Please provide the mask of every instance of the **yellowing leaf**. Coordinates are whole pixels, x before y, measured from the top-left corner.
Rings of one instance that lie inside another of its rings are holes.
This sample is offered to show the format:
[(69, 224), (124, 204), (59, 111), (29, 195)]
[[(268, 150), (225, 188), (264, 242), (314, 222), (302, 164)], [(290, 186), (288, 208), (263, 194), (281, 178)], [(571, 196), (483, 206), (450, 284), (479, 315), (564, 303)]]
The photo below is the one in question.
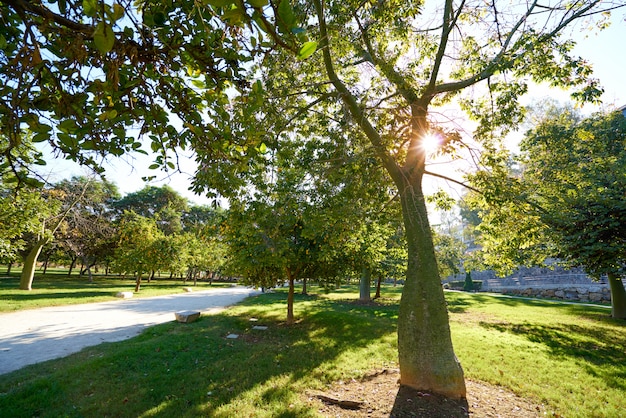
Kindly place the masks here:
[(116, 2), (113, 6), (113, 17), (114, 21), (116, 21), (120, 19), (124, 16), (125, 12), (125, 8), (121, 5), (117, 3)]
[(316, 41), (308, 41), (310, 42), (305, 42), (301, 48), (298, 54), (298, 59), (303, 60), (309, 57), (316, 51), (318, 44)]

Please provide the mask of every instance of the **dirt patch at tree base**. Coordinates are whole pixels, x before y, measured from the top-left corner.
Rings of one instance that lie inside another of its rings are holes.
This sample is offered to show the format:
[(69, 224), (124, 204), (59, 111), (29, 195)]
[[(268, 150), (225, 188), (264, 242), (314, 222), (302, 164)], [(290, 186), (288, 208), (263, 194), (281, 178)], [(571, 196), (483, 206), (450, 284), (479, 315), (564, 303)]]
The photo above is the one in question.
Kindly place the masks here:
[(308, 392), (308, 402), (324, 416), (341, 418), (348, 417), (394, 417), (455, 418), (460, 417), (487, 418), (525, 418), (545, 416), (545, 407), (518, 396), (500, 387), (466, 379), (467, 393), (467, 400), (458, 401), (398, 385), (399, 371), (386, 369), (359, 380), (353, 380), (337, 383), (324, 392)]

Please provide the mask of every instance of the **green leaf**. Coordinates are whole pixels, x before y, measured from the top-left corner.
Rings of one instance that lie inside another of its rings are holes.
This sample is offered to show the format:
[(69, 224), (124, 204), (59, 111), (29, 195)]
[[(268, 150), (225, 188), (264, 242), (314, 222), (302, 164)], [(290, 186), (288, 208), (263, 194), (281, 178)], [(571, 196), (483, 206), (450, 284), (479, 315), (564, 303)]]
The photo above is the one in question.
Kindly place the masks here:
[(221, 8), (231, 4), (235, 4), (235, 0), (207, 0), (207, 3), (213, 7), (216, 8)]
[(237, 25), (243, 22), (245, 17), (245, 14), (243, 9), (237, 8), (233, 8), (233, 9), (226, 12), (222, 14), (221, 18), (226, 22), (232, 25)]
[(115, 41), (115, 35), (110, 25), (109, 25), (104, 22), (99, 22), (95, 30), (93, 35), (95, 44), (97, 49), (103, 54), (107, 54), (113, 48)]
[(160, 26), (160, 27), (164, 26), (167, 20), (167, 16), (163, 12), (159, 11), (153, 14), (153, 21), (155, 25), (156, 26)]
[(269, 4), (268, 0), (249, 0), (247, 1), (252, 7), (257, 8), (261, 8)]
[(32, 141), (34, 143), (38, 143), (43, 142), (49, 140), (50, 136), (49, 133), (40, 132), (33, 136)]
[(298, 54), (298, 59), (303, 60), (311, 56), (317, 49), (318, 43), (315, 41), (308, 41), (310, 42), (305, 42), (301, 48)]
[(113, 20), (116, 21), (120, 19), (124, 16), (125, 12), (125, 8), (121, 5), (119, 3), (115, 3), (113, 6)]
[(83, 0), (83, 6), (84, 14), (88, 16), (89, 17), (95, 17), (97, 13), (97, 4), (98, 6), (97, 0)]
[(198, 80), (193, 80), (191, 81), (194, 86), (199, 89), (204, 89), (206, 88), (206, 84), (204, 81)]
[(65, 133), (71, 133), (77, 129), (77, 125), (75, 121), (72, 119), (67, 119), (63, 121), (58, 125), (58, 129)]
[(148, 167), (148, 168), (152, 170), (157, 169), (161, 166), (160, 165), (156, 163), (152, 164)]
[(287, 25), (290, 29), (294, 26), (296, 22), (296, 18), (293, 9), (289, 0), (281, 0), (281, 1), (278, 7), (278, 13), (279, 17), (285, 25)]
[(67, 5), (66, 0), (59, 0), (58, 3), (59, 12), (64, 15), (67, 11)]

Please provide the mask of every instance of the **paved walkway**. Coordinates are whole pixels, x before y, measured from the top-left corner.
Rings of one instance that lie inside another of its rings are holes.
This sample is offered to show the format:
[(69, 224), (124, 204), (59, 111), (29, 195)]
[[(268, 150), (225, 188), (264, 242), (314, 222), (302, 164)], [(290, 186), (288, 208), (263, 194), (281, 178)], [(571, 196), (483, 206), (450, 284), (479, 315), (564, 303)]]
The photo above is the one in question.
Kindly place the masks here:
[(86, 347), (97, 345), (103, 342), (114, 342), (134, 337), (150, 326), (175, 320), (175, 312), (190, 310), (205, 312), (214, 312), (236, 303), (257, 292), (249, 288), (239, 287), (233, 287), (156, 297), (136, 299), (122, 299), (109, 302), (52, 307), (14, 312), (0, 315), (0, 375), (22, 368), (27, 365), (65, 356), (79, 351)]

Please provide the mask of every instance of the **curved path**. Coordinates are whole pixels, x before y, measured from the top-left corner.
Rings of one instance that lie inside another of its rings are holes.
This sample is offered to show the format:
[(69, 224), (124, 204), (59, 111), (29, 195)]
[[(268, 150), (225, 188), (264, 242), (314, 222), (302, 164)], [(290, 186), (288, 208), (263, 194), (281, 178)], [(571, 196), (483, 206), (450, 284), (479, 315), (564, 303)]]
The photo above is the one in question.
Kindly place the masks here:
[(249, 288), (239, 287), (232, 287), (164, 296), (136, 299), (122, 299), (109, 302), (51, 307), (0, 314), (0, 374), (4, 374), (31, 364), (69, 355), (86, 347), (106, 342), (120, 341), (136, 336), (149, 326), (175, 320), (175, 312), (190, 310), (205, 312), (214, 312), (236, 303), (258, 292)]

